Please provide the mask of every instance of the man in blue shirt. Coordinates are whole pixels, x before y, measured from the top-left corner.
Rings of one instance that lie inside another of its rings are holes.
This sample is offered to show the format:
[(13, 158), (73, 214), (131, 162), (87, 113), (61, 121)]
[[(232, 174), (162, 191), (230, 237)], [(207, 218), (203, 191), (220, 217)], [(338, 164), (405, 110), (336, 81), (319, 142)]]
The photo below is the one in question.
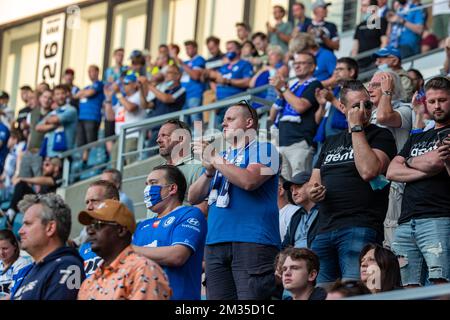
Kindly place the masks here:
[(10, 136), (10, 132), (7, 126), (2, 122), (0, 122), (0, 174), (3, 173), (4, 165), (5, 160), (9, 151), (8, 146), (8, 141)]
[(59, 195), (48, 194), (46, 195), (26, 195), (19, 205), (20, 212), (24, 212), (23, 225), (19, 231), (21, 239), (22, 249), (28, 252), (35, 262), (20, 275), (20, 279), (15, 284), (11, 291), (11, 300), (76, 300), (78, 291), (85, 276), (83, 268), (83, 262), (76, 250), (65, 246), (69, 236), (71, 227), (71, 210)]
[(163, 267), (169, 279), (170, 285), (173, 291), (172, 300), (201, 300), (201, 285), (202, 265), (207, 226), (204, 216), (198, 208), (182, 205), (186, 190), (186, 180), (183, 174), (177, 167), (170, 165), (163, 165), (154, 168), (147, 178), (147, 186), (144, 191), (144, 201), (147, 208), (155, 212), (157, 216), (139, 223), (133, 237), (133, 242), (135, 251), (154, 261)]
[[(77, 130), (77, 145), (80, 146), (96, 141), (98, 138), (98, 131), (102, 116), (101, 110), (104, 98), (103, 87), (103, 83), (99, 79), (99, 68), (94, 65), (90, 65), (88, 71), (89, 77), (92, 82), (92, 84), (79, 91), (74, 97), (79, 100), (79, 120)], [(84, 165), (86, 165), (88, 160), (89, 150), (84, 150), (82, 158)]]
[[(227, 63), (217, 71), (213, 70), (208, 70), (206, 77), (213, 81), (217, 84), (216, 95), (216, 100), (222, 100), (240, 93), (249, 88), (250, 81), (253, 75), (253, 66), (247, 61), (241, 59), (241, 44), (234, 40), (226, 42), (226, 47), (227, 51), (226, 56)], [(219, 111), (217, 118), (217, 123), (221, 125), (225, 112), (225, 108)]]
[(198, 204), (208, 197), (208, 231), (205, 252), (207, 299), (240, 300), (251, 299), (262, 300), (271, 297), (275, 289), (274, 262), (280, 246), (279, 213), (277, 205), (277, 197), (279, 162), (279, 155), (275, 147), (270, 143), (257, 141), (258, 118), (255, 110), (244, 101), (227, 109), (223, 124), (224, 139), (231, 145), (227, 152), (219, 154), (209, 143), (200, 141), (194, 142), (193, 148), (194, 154), (200, 156), (205, 172), (189, 189), (188, 201), (193, 204)]
[(69, 88), (65, 85), (57, 85), (54, 89), (53, 100), (58, 106), (57, 108), (49, 113), (40, 121), (36, 127), (36, 131), (46, 133), (45, 138), (47, 142), (46, 156), (51, 157), (58, 157), (63, 152), (74, 148), (75, 144), (75, 135), (78, 118), (77, 111), (73, 106), (67, 103), (67, 99), (69, 96)]
[[(198, 46), (197, 42), (191, 40), (184, 43), (187, 55), (191, 59), (184, 62), (177, 56), (172, 57), (174, 60), (182, 70), (183, 72), (181, 79), (181, 84), (186, 90), (186, 100), (183, 109), (187, 109), (197, 107), (202, 105), (203, 94), (204, 90), (204, 84), (200, 81), (206, 62), (204, 58), (198, 54)], [(202, 113), (194, 114), (190, 116), (191, 122), (198, 121), (202, 121)]]

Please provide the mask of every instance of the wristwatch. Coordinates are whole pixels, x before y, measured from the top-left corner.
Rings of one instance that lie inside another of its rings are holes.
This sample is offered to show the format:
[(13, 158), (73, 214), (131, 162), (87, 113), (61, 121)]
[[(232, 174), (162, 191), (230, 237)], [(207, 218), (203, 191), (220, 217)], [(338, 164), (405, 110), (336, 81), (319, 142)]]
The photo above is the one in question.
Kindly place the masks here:
[(361, 132), (363, 131), (363, 127), (360, 125), (356, 125), (352, 127), (351, 126), (351, 130), (352, 134), (354, 132)]
[(382, 91), (382, 95), (389, 96), (393, 97), (391, 96), (393, 95), (392, 91), (386, 90), (387, 91)]
[(288, 89), (287, 86), (284, 86), (279, 89), (281, 93), (287, 92), (285, 91)]

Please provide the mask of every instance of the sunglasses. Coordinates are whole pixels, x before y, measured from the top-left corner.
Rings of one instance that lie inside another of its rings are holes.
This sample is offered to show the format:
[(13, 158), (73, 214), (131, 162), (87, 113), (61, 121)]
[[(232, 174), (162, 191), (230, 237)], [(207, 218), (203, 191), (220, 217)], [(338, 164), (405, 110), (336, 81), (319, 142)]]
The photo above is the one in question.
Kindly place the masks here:
[(246, 107), (250, 113), (253, 119), (255, 118), (254, 113), (255, 113), (255, 109), (253, 109), (247, 100), (242, 100), (238, 102), (238, 105), (241, 105)]
[[(365, 103), (363, 104), (365, 109), (369, 110), (373, 108), (373, 106), (374, 106), (372, 101), (368, 100), (363, 102)], [(352, 105), (352, 108), (358, 108), (360, 107), (360, 103), (354, 103), (356, 104)]]
[(87, 226), (87, 228), (92, 229), (97, 231), (102, 229), (104, 226), (108, 225), (119, 226), (119, 224), (118, 223), (105, 221), (94, 220), (94, 222)]

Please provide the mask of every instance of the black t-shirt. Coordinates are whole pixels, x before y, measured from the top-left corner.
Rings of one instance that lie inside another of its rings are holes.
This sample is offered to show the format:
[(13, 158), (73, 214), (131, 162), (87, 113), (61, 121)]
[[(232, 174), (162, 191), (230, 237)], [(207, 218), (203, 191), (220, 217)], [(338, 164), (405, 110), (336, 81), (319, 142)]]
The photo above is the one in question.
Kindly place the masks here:
[(16, 121), (19, 123), (20, 123), (25, 120), (26, 120), (27, 116), (32, 110), (32, 108), (28, 106), (25, 106), (25, 107), (19, 110)]
[[(445, 167), (440, 173), (432, 177), (406, 183), (403, 198), (401, 215), (399, 219), (399, 224), (407, 222), (413, 218), (420, 219), (429, 218), (450, 217), (450, 177)], [(406, 158), (419, 156), (431, 151), (438, 149), (436, 145), (438, 141), (437, 132), (450, 128), (449, 126), (435, 130), (431, 130), (421, 133), (411, 135), (405, 144), (399, 155)]]
[[(370, 50), (380, 47), (381, 43), (381, 37), (386, 35), (387, 26), (388, 24), (386, 18), (380, 18), (380, 28), (369, 29), (367, 25), (367, 21), (364, 21), (359, 24), (355, 30), (354, 39), (359, 41), (358, 53), (364, 52)], [(371, 56), (367, 56), (369, 57), (362, 58), (358, 60), (358, 64), (362, 67), (369, 65), (376, 60)]]
[[(327, 138), (315, 167), (320, 170), (322, 183), (326, 188), (326, 195), (324, 200), (319, 203), (319, 212), (318, 233), (326, 232), (340, 228), (351, 227), (370, 227), (382, 233), (383, 224), (388, 206), (389, 184), (380, 190), (373, 190), (369, 182), (364, 181), (357, 170), (353, 153), (351, 132), (343, 132)], [(366, 139), (372, 149), (382, 150), (391, 160), (396, 154), (396, 145), (392, 133), (387, 129), (372, 124), (365, 128)]]
[(301, 123), (282, 121), (279, 124), (279, 146), (288, 146), (305, 140), (309, 145), (313, 145), (313, 139), (316, 133), (317, 127), (315, 120), (315, 113), (318, 109), (319, 105), (315, 97), (315, 92), (316, 88), (323, 88), (323, 87), (320, 81), (312, 81), (304, 91), (301, 97), (306, 99), (310, 102), (311, 106), (308, 110), (301, 115)]

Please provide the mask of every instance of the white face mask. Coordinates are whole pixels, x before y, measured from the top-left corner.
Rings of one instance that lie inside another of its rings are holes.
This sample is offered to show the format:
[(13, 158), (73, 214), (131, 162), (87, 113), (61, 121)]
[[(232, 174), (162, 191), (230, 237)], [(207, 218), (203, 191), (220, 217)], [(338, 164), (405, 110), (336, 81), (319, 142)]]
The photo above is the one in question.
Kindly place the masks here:
[(166, 82), (166, 86), (167, 88), (171, 87), (174, 83), (174, 82), (175, 81), (171, 80)]
[(378, 66), (378, 69), (381, 71), (385, 72), (390, 70), (390, 68), (388, 64), (386, 63), (383, 64)]

